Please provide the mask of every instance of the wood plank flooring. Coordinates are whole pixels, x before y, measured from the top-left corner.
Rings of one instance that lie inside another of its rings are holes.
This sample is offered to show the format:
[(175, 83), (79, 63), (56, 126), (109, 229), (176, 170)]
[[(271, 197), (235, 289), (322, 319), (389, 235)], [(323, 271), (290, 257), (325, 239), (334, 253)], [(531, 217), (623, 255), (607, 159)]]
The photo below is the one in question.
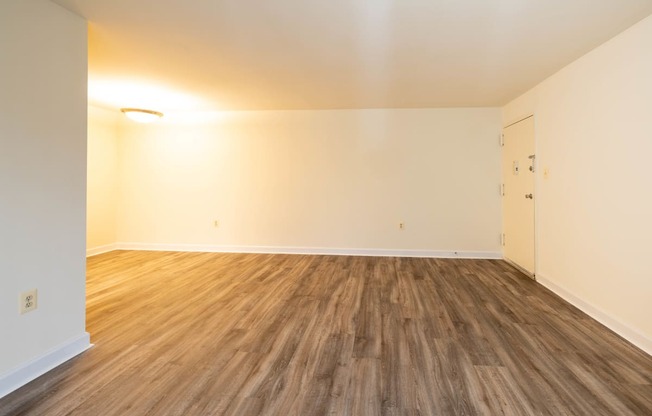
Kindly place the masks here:
[(325, 256), (144, 252), (117, 251), (88, 259), (87, 322), (94, 348), (0, 400), (0, 414), (7, 415), (357, 415), (652, 415), (652, 359), (503, 261)]

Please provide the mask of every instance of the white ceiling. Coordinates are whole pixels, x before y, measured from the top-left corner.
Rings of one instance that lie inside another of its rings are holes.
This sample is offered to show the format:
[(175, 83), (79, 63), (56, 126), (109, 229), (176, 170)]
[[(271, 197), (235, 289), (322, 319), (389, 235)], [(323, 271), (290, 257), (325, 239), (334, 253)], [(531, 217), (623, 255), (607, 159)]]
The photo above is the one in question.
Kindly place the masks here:
[(89, 91), (91, 103), (107, 107), (146, 106), (160, 110), (230, 110), (443, 107), (502, 105), (585, 53), (652, 13), (652, 0), (248, 0), (52, 0), (89, 20)]

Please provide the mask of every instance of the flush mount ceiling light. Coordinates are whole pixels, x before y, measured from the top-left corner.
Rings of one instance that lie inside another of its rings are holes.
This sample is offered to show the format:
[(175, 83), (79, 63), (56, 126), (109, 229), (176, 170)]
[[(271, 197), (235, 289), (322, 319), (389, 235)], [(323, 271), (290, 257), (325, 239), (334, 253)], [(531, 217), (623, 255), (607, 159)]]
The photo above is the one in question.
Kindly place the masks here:
[(152, 122), (162, 117), (163, 113), (151, 110), (140, 109), (132, 108), (122, 108), (121, 111), (123, 113), (129, 118), (135, 121), (143, 123), (147, 123)]

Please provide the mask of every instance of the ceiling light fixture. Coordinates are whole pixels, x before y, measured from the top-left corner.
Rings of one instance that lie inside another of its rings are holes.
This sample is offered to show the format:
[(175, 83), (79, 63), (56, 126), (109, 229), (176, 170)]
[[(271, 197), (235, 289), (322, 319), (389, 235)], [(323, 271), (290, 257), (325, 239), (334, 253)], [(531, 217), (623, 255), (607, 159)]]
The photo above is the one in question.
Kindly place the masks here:
[(121, 111), (123, 113), (132, 120), (143, 123), (149, 123), (154, 121), (162, 117), (163, 113), (151, 110), (140, 109), (132, 108), (122, 108)]

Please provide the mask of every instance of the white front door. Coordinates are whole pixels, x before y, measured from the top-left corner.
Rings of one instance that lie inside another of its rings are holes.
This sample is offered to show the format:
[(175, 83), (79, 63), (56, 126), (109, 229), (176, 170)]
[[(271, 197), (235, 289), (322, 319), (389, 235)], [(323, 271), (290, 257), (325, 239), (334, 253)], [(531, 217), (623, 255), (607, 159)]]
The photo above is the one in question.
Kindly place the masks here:
[(534, 172), (536, 168), (535, 159), (534, 117), (532, 116), (507, 127), (503, 131), (502, 169), (503, 173), (503, 207), (504, 257), (534, 277), (535, 270), (535, 221), (534, 200), (536, 196), (534, 192)]

